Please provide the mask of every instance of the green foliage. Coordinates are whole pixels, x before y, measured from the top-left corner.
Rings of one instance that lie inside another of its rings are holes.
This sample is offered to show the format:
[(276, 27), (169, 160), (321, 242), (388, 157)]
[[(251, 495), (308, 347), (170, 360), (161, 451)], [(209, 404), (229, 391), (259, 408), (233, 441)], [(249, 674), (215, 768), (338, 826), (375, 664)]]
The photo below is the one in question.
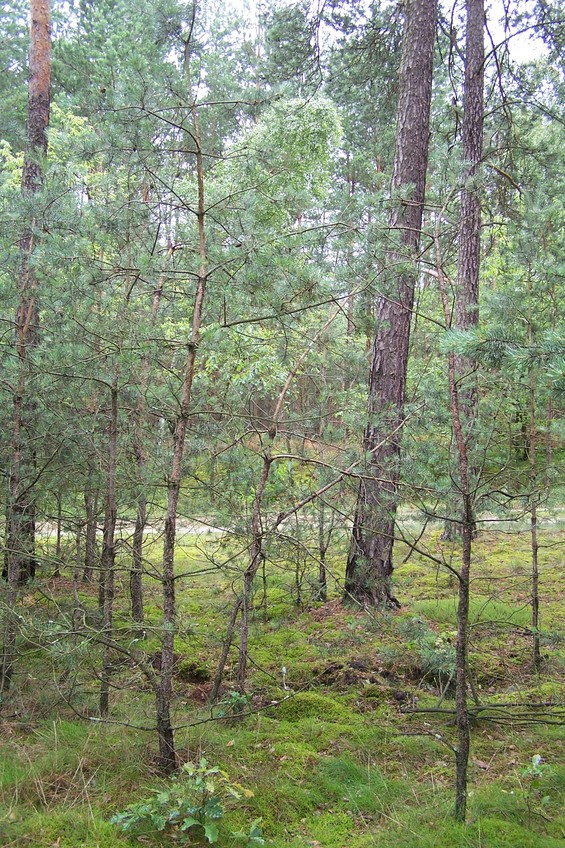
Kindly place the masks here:
[[(227, 801), (253, 797), (253, 793), (239, 784), (231, 781), (226, 772), (210, 765), (204, 757), (197, 763), (184, 763), (178, 775), (173, 775), (167, 786), (157, 791), (147, 800), (132, 804), (124, 811), (113, 816), (111, 822), (126, 832), (141, 833), (164, 832), (172, 834), (184, 844), (188, 844), (193, 837), (204, 838), (211, 844), (217, 843), (220, 835), (218, 822), (223, 818)], [(246, 839), (248, 844), (263, 844), (259, 818), (252, 823), (248, 834), (238, 832), (237, 837)]]
[(531, 762), (526, 769), (522, 771), (520, 786), (527, 809), (527, 819), (528, 825), (531, 825), (534, 814), (538, 814), (543, 812), (547, 808), (551, 801), (551, 796), (544, 791), (544, 777), (547, 777), (551, 767), (545, 762), (540, 754), (536, 754), (531, 757)]
[(408, 639), (407, 647), (417, 651), (423, 674), (444, 684), (448, 683), (453, 679), (455, 672), (455, 648), (454, 643), (455, 633), (451, 633), (442, 635), (430, 629), (428, 625), (420, 619), (414, 618), (406, 622), (403, 629)]
[(280, 100), (265, 113), (260, 123), (250, 131), (230, 152), (230, 158), (219, 172), (222, 178), (212, 190), (225, 196), (237, 191), (249, 205), (249, 211), (258, 226), (286, 226), (326, 196), (329, 188), (331, 157), (340, 135), (340, 122), (334, 105), (328, 98), (319, 97), (310, 101)]
[(233, 690), (222, 698), (215, 710), (215, 714), (219, 717), (230, 716), (236, 716), (249, 708), (249, 698), (240, 692)]

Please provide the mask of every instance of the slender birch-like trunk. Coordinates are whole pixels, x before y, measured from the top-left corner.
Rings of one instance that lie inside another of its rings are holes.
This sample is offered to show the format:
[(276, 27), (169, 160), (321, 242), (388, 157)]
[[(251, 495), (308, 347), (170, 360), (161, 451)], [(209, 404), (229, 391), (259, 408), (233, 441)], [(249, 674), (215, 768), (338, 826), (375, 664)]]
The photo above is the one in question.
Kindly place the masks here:
[[(108, 435), (107, 485), (100, 578), (100, 584), (103, 588), (103, 630), (106, 640), (112, 640), (115, 569), (115, 534), (117, 518), (116, 482), (117, 468), (118, 404), (118, 382), (119, 370), (117, 362), (114, 367), (114, 374), (110, 392), (110, 405)], [(110, 649), (107, 645), (104, 650), (99, 705), (100, 716), (107, 716), (109, 711), (109, 699), (111, 668), (111, 656)]]
[[(539, 598), (538, 531), (538, 501), (539, 497), (538, 478), (536, 466), (537, 454), (536, 404), (535, 399), (535, 379), (534, 368), (530, 366), (529, 373), (529, 398), (528, 455), (530, 491), (530, 531), (531, 553), (531, 580), (532, 664), (535, 672), (539, 672), (542, 664), (541, 656), (539, 627), (540, 623)], [(528, 277), (528, 344), (531, 350), (533, 344), (532, 311), (532, 284), (530, 271)]]
[[(463, 822), (466, 816), (468, 763), (470, 747), (470, 729), (467, 705), (468, 667), (468, 632), (470, 576), (474, 523), (473, 500), (470, 488), (467, 443), (464, 435), (462, 409), (457, 380), (456, 355), (451, 351), (448, 355), (448, 379), (453, 433), (455, 438), (458, 466), (460, 506), (462, 515), (461, 528), (462, 550), (462, 561), (458, 576), (457, 632), (455, 665), (456, 701), (456, 721), (458, 742), (455, 750), (456, 772), (456, 786), (455, 817)], [(438, 281), (446, 326), (450, 327), (451, 317), (451, 307), (447, 293), (447, 287), (442, 265), (438, 232), (435, 236), (436, 258)]]
[[(451, 402), (452, 424), (457, 453), (458, 487), (462, 549), (462, 560), (459, 575), (456, 654), (456, 722), (457, 730), (455, 819), (462, 821), (466, 819), (468, 765), (470, 746), (470, 728), (467, 704), (468, 674), (469, 600), (472, 548), (472, 541), (475, 530), (475, 510), (476, 472), (471, 463), (474, 450), (478, 397), (475, 384), (465, 385), (465, 377), (474, 372), (475, 364), (451, 353), (448, 358), (448, 377)], [(478, 325), (478, 306), (481, 233), (480, 195), (475, 181), (482, 157), (484, 96), (484, 0), (467, 0), (463, 133), (463, 155), (466, 171), (465, 183), (461, 193), (457, 284), (456, 289), (456, 323), (459, 329), (468, 329)], [(451, 325), (451, 313), (439, 251), (439, 239), (436, 232), (436, 249), (439, 283), (446, 326)]]
[[(146, 391), (149, 383), (150, 365), (150, 357), (147, 353), (142, 357), (138, 401), (135, 412), (133, 447), (137, 465), (137, 480), (139, 491), (137, 502), (136, 520), (132, 544), (132, 566), (130, 574), (130, 594), (132, 618), (139, 624), (143, 624), (144, 618), (142, 581), (143, 569), (143, 542), (147, 518), (147, 499), (145, 491), (145, 474), (147, 459), (143, 437), (143, 426), (147, 417)], [(169, 245), (165, 263), (154, 290), (150, 316), (150, 326), (154, 327), (158, 313), (165, 280), (166, 267), (173, 254), (173, 246)]]
[[(162, 773), (169, 774), (175, 770), (177, 762), (171, 713), (175, 623), (176, 615), (174, 560), (177, 513), (181, 482), (182, 466), (192, 391), (208, 273), (205, 226), (205, 203), (203, 154), (197, 104), (194, 100), (192, 106), (193, 141), (196, 151), (198, 248), (199, 266), (190, 337), (187, 344), (187, 350), (179, 411), (174, 429), (171, 468), (168, 480), (168, 496), (165, 523), (162, 568), (163, 608), (163, 629), (160, 670), (160, 679), (156, 692), (156, 720), (159, 743), (159, 767)], [(184, 58), (189, 94), (192, 90), (190, 79), (190, 40), (186, 40)]]

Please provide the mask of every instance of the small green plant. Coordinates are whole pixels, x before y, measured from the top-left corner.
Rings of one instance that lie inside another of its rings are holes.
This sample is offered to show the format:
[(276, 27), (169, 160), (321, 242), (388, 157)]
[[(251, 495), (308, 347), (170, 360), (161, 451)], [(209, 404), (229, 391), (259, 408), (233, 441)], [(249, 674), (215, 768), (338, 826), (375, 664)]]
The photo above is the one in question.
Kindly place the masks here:
[[(226, 772), (210, 765), (204, 757), (198, 764), (189, 762), (183, 765), (178, 775), (173, 775), (165, 788), (155, 791), (150, 799), (132, 804), (124, 811), (117, 814), (110, 820), (124, 831), (137, 835), (154, 831), (176, 835), (181, 844), (188, 844), (192, 839), (205, 840), (210, 844), (217, 843), (219, 836), (218, 822), (224, 815), (226, 801), (253, 797), (253, 792), (230, 780)], [(249, 846), (263, 844), (260, 825), (262, 820), (257, 819), (252, 824), (248, 834), (240, 832), (231, 835), (239, 839), (244, 838)]]
[(218, 705), (216, 712), (217, 717), (237, 716), (246, 711), (249, 706), (248, 696), (237, 691), (231, 691)]
[(450, 634), (442, 635), (429, 628), (424, 622), (416, 617), (404, 623), (403, 630), (408, 639), (407, 647), (417, 651), (421, 665), (421, 670), (425, 676), (437, 682), (445, 692), (454, 678), (455, 670), (455, 646), (450, 639), (457, 634)]
[(531, 763), (522, 773), (522, 778), (520, 784), (527, 811), (527, 817), (528, 825), (531, 825), (533, 816), (536, 815), (546, 818), (543, 812), (550, 802), (550, 795), (543, 794), (542, 785), (542, 780), (547, 774), (551, 767), (545, 762), (540, 754), (534, 754), (531, 759)]

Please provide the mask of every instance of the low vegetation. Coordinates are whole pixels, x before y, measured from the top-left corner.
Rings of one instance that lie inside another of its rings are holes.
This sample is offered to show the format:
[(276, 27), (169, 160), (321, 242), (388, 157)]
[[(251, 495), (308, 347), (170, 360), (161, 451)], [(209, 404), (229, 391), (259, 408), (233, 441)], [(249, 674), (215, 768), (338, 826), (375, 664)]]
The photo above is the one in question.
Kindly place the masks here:
[[(87, 586), (79, 593), (87, 629), (79, 636), (69, 623), (69, 582), (64, 572), (59, 579), (40, 578), (26, 593), (26, 639), (19, 644), (18, 675), (3, 714), (0, 748), (0, 843), (25, 848), (113, 848), (120, 845), (213, 844), (228, 846), (267, 844), (273, 848), (338, 848), (464, 846), (471, 848), (558, 848), (565, 836), (563, 633), (558, 631), (564, 603), (562, 584), (563, 556), (557, 528), (540, 537), (540, 591), (544, 599), (541, 675), (532, 673), (528, 596), (528, 546), (521, 534), (481, 533), (475, 542), (476, 560), (471, 602), (472, 738), (468, 824), (457, 824), (452, 819), (454, 759), (453, 647), (455, 614), (453, 581), (417, 553), (401, 564), (408, 549), (398, 546), (397, 594), (402, 600), (401, 610), (381, 613), (343, 606), (335, 579), (344, 556), (338, 539), (328, 558), (330, 598), (325, 604), (309, 602), (311, 573), (305, 569), (301, 606), (296, 603), (293, 564), (282, 562), (267, 576), (268, 606), (265, 613), (259, 590), (249, 638), (249, 684), (247, 697), (233, 689), (236, 653), (230, 654), (219, 703), (211, 709), (207, 703), (224, 633), (226, 612), (231, 602), (230, 582), (222, 572), (201, 574), (207, 556), (219, 546), (217, 536), (186, 536), (177, 558), (179, 631), (175, 644), (174, 713), (181, 767), (172, 780), (157, 776), (152, 693), (143, 669), (154, 661), (158, 638), (151, 628), (160, 621), (158, 586), (146, 577), (146, 638), (138, 637), (125, 607), (116, 609), (117, 649), (112, 656), (111, 709), (108, 721), (100, 721), (97, 709), (100, 646), (96, 643), (96, 591)], [(444, 544), (435, 530), (423, 540), (430, 549)], [(159, 541), (152, 541), (154, 556), (158, 559)]]

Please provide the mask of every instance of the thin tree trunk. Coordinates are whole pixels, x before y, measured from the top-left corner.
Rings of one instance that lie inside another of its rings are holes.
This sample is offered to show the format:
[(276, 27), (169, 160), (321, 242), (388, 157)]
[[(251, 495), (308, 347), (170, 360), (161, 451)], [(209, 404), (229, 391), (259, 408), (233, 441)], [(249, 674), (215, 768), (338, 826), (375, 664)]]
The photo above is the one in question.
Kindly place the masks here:
[[(142, 626), (144, 620), (143, 593), (142, 583), (143, 567), (143, 541), (146, 522), (146, 514), (147, 500), (145, 494), (142, 490), (138, 497), (136, 518), (132, 546), (132, 567), (130, 573), (130, 595), (132, 619)], [(145, 462), (138, 459), (138, 471), (142, 471)]]
[[(535, 388), (535, 378), (534, 369), (530, 366), (529, 373), (529, 415), (528, 438), (529, 445), (528, 456), (529, 462), (530, 504), (531, 569), (532, 573), (531, 590), (532, 622), (532, 663), (535, 672), (539, 672), (542, 664), (541, 659), (539, 626), (540, 622), (539, 611), (538, 523), (537, 507), (539, 494), (537, 488), (536, 450), (537, 446)], [(533, 345), (532, 308), (532, 287), (531, 276), (529, 272), (528, 277), (528, 344), (531, 349)]]
[(76, 644), (83, 619), (84, 611), (84, 607), (80, 600), (78, 592), (81, 562), (81, 543), (82, 527), (79, 522), (76, 527), (75, 538), (75, 564), (73, 574), (72, 590), (74, 603), (73, 614), (73, 642)]
[[(535, 671), (539, 672), (542, 664), (541, 657), (539, 628), (540, 624), (539, 609), (539, 579), (538, 556), (538, 528), (537, 505), (537, 492), (533, 490), (530, 501), (530, 527), (532, 570), (531, 596), (532, 612), (532, 650), (533, 666)], [(535, 420), (530, 431), (530, 481), (533, 487), (536, 483), (535, 454)], [(530, 381), (533, 382), (533, 375), (530, 373)], [(533, 394), (533, 388), (531, 384), (530, 393)]]
[(261, 577), (262, 581), (262, 595), (261, 602), (262, 618), (264, 623), (267, 623), (268, 617), (268, 586), (266, 562), (266, 558), (264, 556), (262, 564), (262, 573)]
[[(272, 448), (276, 437), (285, 399), (292, 383), (309, 353), (315, 345), (320, 337), (335, 319), (339, 312), (335, 310), (298, 359), (288, 375), (276, 401), (268, 432), (269, 444), (264, 448), (262, 469), (255, 494), (252, 515), (250, 561), (244, 573), (243, 590), (241, 609), (239, 654), (237, 673), (237, 686), (242, 695), (245, 691), (247, 669), (249, 618), (249, 613), (252, 601), (253, 583), (258, 569), (264, 562), (265, 555), (263, 550), (264, 532), (262, 517), (262, 507), (265, 490), (272, 464)], [(299, 580), (297, 586), (299, 591)]]
[[(160, 678), (156, 693), (156, 720), (159, 743), (159, 768), (162, 773), (169, 774), (175, 770), (177, 763), (170, 710), (172, 697), (175, 622), (176, 616), (174, 562), (177, 512), (181, 481), (182, 465), (196, 360), (208, 273), (207, 268), (203, 155), (197, 106), (195, 100), (192, 105), (193, 139), (195, 144), (198, 196), (197, 216), (199, 248), (199, 265), (196, 294), (193, 310), (191, 331), (181, 393), (180, 407), (174, 431), (171, 470), (168, 482), (168, 498), (165, 522), (162, 570), (163, 602), (163, 629)], [(189, 93), (192, 89), (190, 79), (190, 38), (185, 43), (184, 61)]]
[(3, 649), (0, 670), (0, 700), (10, 690), (15, 660), (15, 655), (17, 628), (17, 623), (16, 606), (18, 598), (18, 584), (13, 578), (8, 580), (8, 588), (6, 594), (6, 608), (4, 619)]
[[(118, 365), (116, 364), (111, 390), (111, 398), (108, 445), (107, 487), (103, 539), (103, 546), (101, 560), (101, 584), (104, 588), (103, 609), (103, 632), (107, 640), (112, 640), (113, 613), (115, 570), (115, 533), (117, 518), (116, 485), (117, 458), (118, 410)], [(109, 709), (109, 698), (111, 667), (111, 656), (109, 647), (105, 647), (102, 666), (99, 711), (101, 716), (107, 716)]]
[[(462, 139), (462, 155), (464, 170), (464, 183), (461, 191), (458, 242), (458, 268), (455, 305), (456, 325), (459, 330), (468, 330), (477, 327), (479, 322), (479, 285), (481, 234), (481, 206), (480, 187), (477, 183), (483, 152), (484, 92), (484, 27), (485, 19), (484, 0), (467, 0), (466, 7), (467, 11)], [(456, 357), (457, 378), (461, 386), (459, 394), (462, 405), (464, 434), (466, 439), (471, 463), (470, 470), (473, 480), (478, 474), (472, 460), (474, 433), (478, 412), (478, 395), (475, 377), (476, 363), (466, 357)]]
[[(457, 617), (456, 668), (456, 721), (458, 742), (456, 752), (456, 782), (455, 819), (465, 822), (467, 798), (467, 779), (470, 744), (470, 728), (467, 701), (468, 667), (468, 630), (470, 573), (474, 520), (470, 495), (463, 488), (464, 514), (462, 529), (462, 563), (459, 575), (459, 585)], [(466, 454), (462, 454), (460, 449), (459, 458), (460, 468), (466, 460)]]
[[(484, 0), (467, 0), (466, 50), (465, 54), (464, 109), (462, 132), (462, 155), (465, 179), (461, 193), (459, 225), (459, 250), (456, 307), (456, 326), (461, 329), (477, 327), (479, 319), (479, 287), (481, 220), (480, 192), (476, 182), (482, 158), (483, 143), (484, 85)], [(469, 418), (467, 428), (472, 423), (474, 410), (472, 406), (465, 412)], [(457, 360), (458, 372), (462, 364)], [(472, 400), (476, 405), (476, 396)]]
[[(326, 512), (325, 503), (322, 498), (318, 505), (317, 513), (318, 519), (318, 576), (317, 599), (323, 603), (327, 602), (327, 588), (326, 555), (330, 542), (333, 525), (333, 519), (330, 523), (329, 529), (326, 534)], [(324, 440), (325, 413), (328, 411), (323, 404), (320, 409), (320, 414), (318, 428), (318, 454), (321, 466), (325, 463)], [(327, 347), (322, 350), (321, 380), (322, 384), (327, 390), (326, 358), (325, 354)]]
[(354, 298), (355, 296), (353, 292), (349, 292), (347, 298), (347, 336), (349, 337), (354, 335), (355, 329), (355, 322), (354, 318), (355, 314), (355, 303)]
[[(146, 353), (142, 359), (138, 401), (135, 414), (134, 439), (134, 452), (137, 464), (137, 482), (139, 491), (135, 526), (132, 545), (132, 566), (130, 574), (130, 589), (131, 611), (133, 620), (141, 625), (144, 620), (142, 578), (143, 572), (143, 542), (147, 518), (147, 498), (145, 492), (145, 473), (147, 462), (143, 439), (143, 427), (147, 415), (146, 392), (149, 383), (150, 363), (150, 356)], [(158, 312), (165, 280), (165, 272), (166, 266), (173, 255), (174, 249), (171, 243), (169, 246), (165, 263), (154, 291), (150, 317), (150, 327), (154, 326)]]
[(223, 643), (222, 650), (216, 673), (214, 679), (212, 689), (210, 696), (210, 703), (213, 704), (217, 701), (222, 683), (226, 663), (230, 648), (232, 644), (237, 618), (242, 602), (242, 597), (236, 599), (232, 610), (225, 638)]
[(86, 518), (85, 545), (85, 551), (83, 577), (83, 581), (92, 583), (94, 571), (96, 564), (96, 545), (98, 510), (98, 500), (99, 494), (97, 489), (92, 492), (90, 488), (90, 480), (84, 495)]
[[(35, 450), (29, 445), (34, 432), (35, 404), (29, 392), (30, 357), (39, 342), (38, 281), (30, 259), (35, 249), (34, 236), (36, 220), (27, 221), (19, 243), (21, 261), (19, 279), (20, 302), (16, 318), (16, 349), (19, 367), (17, 386), (14, 396), (12, 442), (12, 461), (10, 471), (10, 491), (7, 514), (8, 557), (13, 572), (17, 572), (17, 583), (22, 584), (35, 575), (35, 508), (33, 486), (35, 471)], [(21, 190), (24, 197), (32, 197), (43, 188), (43, 171), (42, 158), (47, 154), (47, 130), (49, 125), (51, 60), (50, 51), (50, 0), (30, 0), (30, 37), (28, 103), (28, 139), (22, 174)]]
[[(457, 329), (466, 330), (475, 328), (479, 321), (479, 287), (481, 220), (480, 192), (476, 182), (482, 158), (484, 109), (484, 0), (467, 0), (467, 13), (464, 92), (464, 111), (462, 129), (462, 156), (464, 171), (464, 182), (460, 197), (458, 269), (455, 305), (456, 323)], [(464, 433), (472, 454), (473, 432), (478, 413), (478, 395), (474, 375), (477, 364), (468, 358), (456, 356), (457, 378), (461, 384), (460, 397), (464, 413)], [(462, 523), (448, 518), (445, 522), (442, 538), (448, 541), (462, 538)], [(472, 477), (476, 478), (477, 470), (471, 466)]]
[[(327, 599), (326, 555), (329, 541), (326, 537), (325, 518), (325, 503), (321, 500), (318, 509), (318, 553), (319, 561), (318, 582), (317, 599), (325, 603)], [(321, 460), (323, 462), (323, 452), (320, 448)]]
[(56, 562), (55, 570), (52, 577), (60, 577), (61, 551), (62, 523), (62, 496), (60, 491), (56, 495), (57, 507), (56, 538), (55, 558)]
[[(250, 560), (244, 574), (241, 610), (239, 654), (237, 672), (237, 685), (242, 695), (245, 691), (248, 651), (249, 614), (253, 596), (253, 584), (255, 576), (264, 559), (263, 544), (262, 509), (263, 498), (272, 462), (270, 449), (265, 452), (261, 473), (254, 500), (251, 527), (252, 540), (251, 545)], [(276, 428), (270, 437), (272, 443), (276, 432)]]
[[(213, 688), (212, 703), (217, 696), (226, 661), (233, 637), (238, 612), (241, 610), (239, 651), (237, 673), (237, 686), (242, 695), (245, 691), (247, 670), (249, 617), (253, 594), (253, 583), (258, 570), (265, 561), (263, 545), (265, 531), (262, 520), (262, 507), (265, 490), (272, 463), (272, 448), (277, 435), (277, 430), (285, 399), (289, 389), (304, 361), (321, 334), (327, 329), (339, 313), (337, 309), (330, 317), (308, 346), (302, 353), (289, 373), (277, 398), (267, 434), (269, 441), (263, 452), (263, 461), (254, 499), (251, 524), (251, 537), (250, 558), (243, 577), (243, 589), (241, 597), (234, 606)], [(274, 527), (278, 526), (283, 517), (279, 516)]]
[(107, 514), (105, 510), (102, 534), (103, 534), (102, 550), (98, 564), (98, 610), (103, 614), (105, 601), (106, 579), (106, 574), (104, 568), (104, 564), (103, 560), (104, 556), (104, 539), (106, 535), (106, 524)]
[(389, 222), (390, 231), (398, 234), (399, 246), (386, 254), (387, 273), (393, 285), (376, 303), (376, 330), (372, 346), (368, 393), (368, 419), (363, 445), (365, 453), (369, 455), (368, 474), (361, 479), (355, 512), (350, 550), (346, 570), (345, 595), (363, 603), (399, 606), (391, 588), (392, 560), (398, 483), (400, 475), (400, 453), (411, 321), (425, 190), (429, 140), (429, 121), (437, 8), (437, 0), (407, 0), (405, 7), (405, 26), (400, 73), (395, 158), (391, 189), (394, 194), (403, 193), (400, 203), (395, 199)]
[[(546, 497), (549, 492), (550, 484), (550, 470), (552, 466), (552, 459), (553, 449), (552, 436), (553, 420), (554, 414), (552, 393), (549, 392), (547, 400), (545, 430), (545, 457), (544, 480), (544, 486)], [(555, 285), (551, 288), (551, 328), (554, 332), (556, 328), (557, 303)]]
[(547, 399), (546, 418), (545, 441), (545, 459), (544, 486), (547, 492), (549, 490), (550, 484), (549, 473), (552, 462), (552, 442), (553, 410), (553, 404), (551, 395)]
[[(467, 704), (468, 662), (468, 628), (470, 575), (474, 521), (472, 495), (470, 491), (467, 445), (463, 429), (461, 404), (459, 398), (456, 371), (456, 357), (452, 351), (448, 355), (448, 380), (453, 430), (457, 451), (462, 519), (461, 526), (462, 550), (462, 563), (458, 578), (459, 582), (457, 616), (456, 664), (456, 721), (458, 742), (455, 754), (456, 766), (456, 783), (455, 816), (457, 820), (464, 821), (466, 816), (468, 762), (470, 746), (470, 731)], [(439, 241), (439, 235), (436, 230), (435, 241), (438, 281), (446, 325), (450, 326), (451, 312), (442, 265)]]

